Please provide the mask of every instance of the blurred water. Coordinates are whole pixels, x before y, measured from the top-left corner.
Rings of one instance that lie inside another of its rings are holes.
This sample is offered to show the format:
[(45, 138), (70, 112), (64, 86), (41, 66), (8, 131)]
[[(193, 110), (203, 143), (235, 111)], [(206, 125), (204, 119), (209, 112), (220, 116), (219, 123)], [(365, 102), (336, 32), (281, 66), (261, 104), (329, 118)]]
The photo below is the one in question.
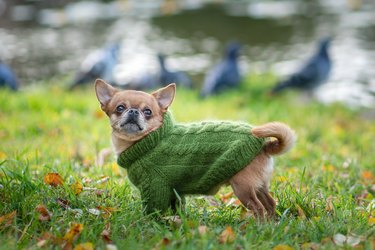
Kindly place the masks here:
[[(294, 1), (225, 1), (221, 4), (204, 5), (206, 1), (194, 0), (176, 2), (170, 1), (140, 1), (117, 1), (107, 4), (88, 2), (81, 2), (58, 9), (44, 7), (32, 8), (32, 13), (36, 13), (33, 20), (27, 22), (28, 15), (11, 14), (16, 20), (0, 19), (0, 58), (12, 65), (24, 85), (59, 74), (73, 74), (88, 53), (112, 41), (120, 41), (122, 45), (120, 63), (116, 70), (116, 78), (123, 83), (146, 71), (155, 71), (157, 67), (155, 55), (158, 51), (169, 55), (167, 63), (171, 68), (186, 71), (193, 77), (195, 86), (200, 86), (204, 74), (209, 67), (220, 58), (223, 48), (227, 42), (235, 39), (243, 44), (241, 67), (243, 72), (252, 73), (274, 72), (281, 78), (296, 69), (315, 50), (315, 44), (321, 37), (329, 35), (333, 37), (331, 54), (335, 63), (329, 83), (320, 89), (317, 96), (322, 102), (343, 101), (351, 105), (374, 106), (373, 92), (375, 88), (375, 2), (371, 0), (346, 0)], [(25, 12), (25, 6), (18, 7), (18, 13)]]

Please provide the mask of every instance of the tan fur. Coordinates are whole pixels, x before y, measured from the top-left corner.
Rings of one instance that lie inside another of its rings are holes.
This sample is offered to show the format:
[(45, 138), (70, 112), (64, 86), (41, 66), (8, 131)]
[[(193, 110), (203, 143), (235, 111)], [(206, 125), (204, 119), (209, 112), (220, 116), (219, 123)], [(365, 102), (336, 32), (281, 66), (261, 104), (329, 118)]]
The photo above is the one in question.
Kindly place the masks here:
[[(117, 155), (118, 155), (136, 142), (140, 140), (148, 134), (161, 126), (163, 121), (163, 115), (171, 104), (175, 96), (176, 87), (173, 83), (150, 94), (140, 91), (129, 90), (121, 91), (114, 88), (98, 78), (95, 85), (96, 93), (102, 109), (107, 114), (110, 119), (112, 130), (112, 141)], [(280, 154), (284, 153), (291, 149), (296, 139), (295, 133), (285, 124), (278, 122), (273, 122), (258, 126), (253, 128), (251, 132), (254, 136), (262, 138), (268, 138), (273, 137), (277, 139), (267, 141), (261, 152), (243, 169), (234, 176), (225, 182), (231, 185), (235, 194), (240, 200), (245, 207), (252, 210), (257, 217), (264, 217), (265, 213), (269, 216), (273, 216), (275, 212), (275, 202), (269, 193), (269, 185), (273, 170), (273, 160), (271, 155)], [(128, 109), (135, 109), (142, 115), (137, 122), (143, 129), (130, 134), (126, 134), (119, 125), (124, 122), (124, 115), (116, 112), (117, 105), (123, 105)], [(146, 119), (142, 112), (146, 108), (152, 110), (153, 114), (152, 118)], [(221, 185), (219, 184), (211, 190), (213, 194), (217, 192)]]
[(295, 133), (286, 125), (282, 123), (278, 122), (271, 122), (260, 126), (254, 127), (251, 132), (255, 136), (261, 138), (266, 138), (273, 137), (277, 139), (272, 141), (267, 142), (264, 148), (265, 152), (271, 155), (281, 154), (285, 153), (291, 149), (295, 143), (296, 137)]

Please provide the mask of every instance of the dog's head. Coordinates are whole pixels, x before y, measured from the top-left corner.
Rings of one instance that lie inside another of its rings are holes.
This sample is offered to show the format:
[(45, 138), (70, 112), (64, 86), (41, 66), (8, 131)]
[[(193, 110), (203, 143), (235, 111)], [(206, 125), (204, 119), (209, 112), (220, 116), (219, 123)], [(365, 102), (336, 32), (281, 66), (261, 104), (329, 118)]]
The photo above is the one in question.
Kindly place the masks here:
[(101, 105), (102, 110), (106, 113), (110, 120), (113, 133), (117, 138), (128, 142), (135, 142), (140, 140), (146, 135), (160, 127), (163, 121), (163, 115), (171, 104), (174, 98), (176, 90), (176, 85), (173, 83), (163, 88), (161, 88), (150, 94), (142, 91), (128, 90), (119, 90), (106, 83), (102, 79), (97, 79), (95, 83), (95, 88), (97, 97)]

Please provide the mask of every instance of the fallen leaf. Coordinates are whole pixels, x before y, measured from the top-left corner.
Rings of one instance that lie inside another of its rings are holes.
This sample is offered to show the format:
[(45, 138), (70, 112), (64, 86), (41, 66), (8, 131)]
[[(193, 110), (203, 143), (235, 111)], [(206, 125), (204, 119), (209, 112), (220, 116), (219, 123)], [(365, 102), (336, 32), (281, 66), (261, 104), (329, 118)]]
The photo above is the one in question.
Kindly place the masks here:
[(56, 200), (57, 204), (59, 204), (62, 208), (66, 209), (70, 209), (69, 203), (71, 203), (67, 200), (65, 200), (61, 198), (57, 198)]
[(39, 215), (38, 220), (41, 221), (49, 221), (52, 215), (52, 213), (48, 211), (48, 210), (45, 205), (41, 204), (39, 205), (34, 209), (39, 213)]
[(88, 209), (88, 212), (94, 215), (100, 215), (101, 214), (100, 210), (99, 210), (95, 208), (90, 208), (92, 209)]
[(362, 174), (362, 178), (366, 180), (375, 180), (375, 176), (374, 175), (371, 171), (363, 171)]
[(106, 250), (117, 250), (118, 249), (116, 245), (112, 244), (107, 244), (105, 247)]
[(305, 219), (306, 217), (304, 210), (297, 204), (296, 206), (297, 206), (298, 213), (299, 217)]
[(39, 238), (38, 239), (38, 243), (36, 245), (40, 248), (44, 247), (50, 240), (55, 240), (55, 237), (50, 233), (46, 232)]
[(233, 197), (229, 199), (226, 203), (227, 206), (230, 206), (237, 207), (241, 205), (241, 201), (238, 199)]
[(276, 179), (278, 182), (284, 182), (288, 181), (286, 177), (284, 176), (277, 176)]
[(220, 195), (220, 199), (223, 203), (227, 203), (228, 199), (232, 197), (234, 193), (232, 190), (231, 192), (229, 192), (225, 194)]
[(330, 242), (331, 242), (331, 238), (330, 237), (326, 237), (322, 239), (321, 242), (322, 244), (326, 244)]
[(104, 117), (105, 115), (105, 114), (102, 110), (96, 109), (98, 110), (95, 110), (93, 115), (94, 115), (95, 118), (99, 119)]
[(171, 242), (171, 240), (166, 237), (163, 238), (156, 244), (154, 248), (152, 248), (152, 250), (165, 249), (165, 246), (168, 246)]
[(173, 226), (176, 227), (180, 227), (182, 225), (182, 221), (180, 217), (177, 215), (173, 216), (167, 216), (162, 218), (165, 220)]
[(82, 182), (85, 184), (91, 183), (93, 180), (90, 178), (86, 177), (82, 179)]
[(170, 244), (171, 242), (171, 240), (165, 237), (161, 240), (161, 245), (164, 246), (166, 246)]
[(333, 200), (333, 196), (331, 195), (327, 198), (326, 202), (326, 206), (325, 211), (330, 211), (334, 210), (334, 206), (332, 200)]
[(335, 169), (336, 168), (332, 165), (326, 165), (322, 166), (322, 171), (325, 172), (333, 172)]
[(321, 247), (320, 246), (318, 243), (312, 242), (306, 242), (308, 243), (304, 243), (301, 245), (301, 249), (306, 250), (317, 250)]
[(13, 212), (6, 214), (0, 217), (0, 224), (11, 225), (15, 216), (16, 216), (17, 212), (15, 209)]
[(64, 240), (71, 243), (72, 242), (79, 236), (83, 229), (83, 224), (78, 223), (74, 223), (70, 228), (66, 234), (64, 235), (63, 240)]
[(102, 211), (107, 213), (111, 213), (116, 212), (121, 210), (119, 208), (107, 207), (101, 206), (97, 206), (97, 210), (98, 209)]
[(105, 191), (100, 189), (98, 189), (94, 191), (94, 193), (95, 195), (100, 197), (101, 196), (105, 193)]
[(85, 242), (87, 243), (82, 243), (77, 245), (77, 246), (74, 247), (74, 250), (93, 250), (94, 248), (94, 247), (93, 243), (89, 242)]
[(368, 221), (369, 225), (375, 225), (375, 218), (374, 217), (370, 217), (369, 219), (368, 217)]
[(281, 244), (276, 246), (272, 249), (275, 250), (293, 250), (293, 248), (288, 245)]
[(77, 195), (81, 193), (83, 189), (83, 185), (79, 182), (78, 181), (74, 183), (71, 186), (71, 188), (74, 194)]
[(44, 176), (44, 181), (45, 183), (54, 187), (56, 187), (63, 184), (63, 180), (61, 176), (57, 173), (48, 173), (48, 174)]
[(231, 226), (227, 226), (225, 230), (222, 231), (219, 237), (219, 242), (220, 244), (233, 243), (236, 237), (234, 232)]
[(345, 243), (347, 238), (346, 237), (345, 235), (338, 233), (340, 234), (336, 234), (333, 236), (333, 240), (336, 245), (340, 246), (344, 246)]
[(69, 208), (68, 210), (75, 214), (76, 219), (77, 218), (81, 217), (83, 213), (82, 209), (73, 209)]
[(358, 246), (360, 244), (361, 240), (361, 238), (357, 236), (353, 235), (349, 235), (348, 237), (347, 235), (346, 243), (351, 246), (354, 247)]
[(96, 185), (101, 184), (106, 182), (111, 178), (107, 176), (106, 176), (102, 176), (102, 177), (94, 183), (96, 184), (98, 184)]
[(111, 232), (110, 228), (110, 224), (108, 224), (110, 223), (106, 224), (104, 229), (101, 234), (103, 240), (107, 243), (112, 243), (112, 240), (110, 238)]
[(203, 236), (204, 235), (208, 232), (208, 227), (204, 225), (200, 225), (198, 228), (198, 231), (199, 235)]
[(5, 153), (1, 151), (0, 152), (0, 160), (3, 160), (7, 158), (7, 157), (6, 153)]

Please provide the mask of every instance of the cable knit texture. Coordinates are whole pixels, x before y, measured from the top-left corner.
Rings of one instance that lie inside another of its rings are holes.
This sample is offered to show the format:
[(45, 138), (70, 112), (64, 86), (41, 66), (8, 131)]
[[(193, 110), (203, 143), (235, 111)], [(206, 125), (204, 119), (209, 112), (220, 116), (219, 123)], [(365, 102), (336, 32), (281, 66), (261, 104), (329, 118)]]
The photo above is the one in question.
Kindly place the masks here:
[(127, 169), (129, 179), (140, 191), (147, 214), (156, 210), (164, 211), (176, 201), (176, 192), (181, 196), (187, 194), (208, 194), (216, 187), (229, 179), (251, 162), (260, 151), (264, 143), (264, 139), (258, 138), (251, 135), (251, 126), (245, 123), (218, 121), (214, 121), (186, 124), (175, 124), (169, 112), (164, 115), (163, 125), (159, 128), (120, 154), (117, 164)]

